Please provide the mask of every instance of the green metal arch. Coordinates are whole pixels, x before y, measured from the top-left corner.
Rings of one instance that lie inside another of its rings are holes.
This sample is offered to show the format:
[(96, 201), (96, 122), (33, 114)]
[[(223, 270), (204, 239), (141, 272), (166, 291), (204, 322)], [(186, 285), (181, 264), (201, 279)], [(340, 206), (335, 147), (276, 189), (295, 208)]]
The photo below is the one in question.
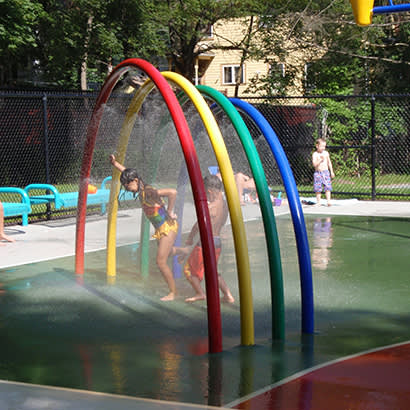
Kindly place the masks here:
[(259, 200), (265, 232), (265, 236), (268, 252), (269, 266), (270, 270), (272, 318), (272, 339), (284, 339), (285, 335), (284, 301), (283, 278), (279, 244), (277, 229), (268, 186), (262, 164), (258, 153), (249, 131), (240, 114), (228, 98), (218, 91), (208, 86), (199, 85), (197, 88), (201, 93), (215, 101), (224, 111), (232, 123), (239, 137), (249, 163), (254, 178)]

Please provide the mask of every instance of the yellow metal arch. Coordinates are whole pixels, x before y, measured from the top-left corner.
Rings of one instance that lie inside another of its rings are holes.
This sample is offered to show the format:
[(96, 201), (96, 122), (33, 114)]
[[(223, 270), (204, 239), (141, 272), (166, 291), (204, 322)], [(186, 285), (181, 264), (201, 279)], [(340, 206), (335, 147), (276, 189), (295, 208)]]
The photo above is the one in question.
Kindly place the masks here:
[[(117, 199), (120, 189), (120, 184), (119, 180), (120, 176), (120, 172), (116, 169), (113, 170), (108, 210), (107, 239), (106, 268), (108, 277), (114, 277), (116, 274), (116, 233), (117, 223), (118, 203)], [(116, 152), (117, 161), (122, 164), (124, 163), (126, 151), (128, 146), (129, 138), (135, 123), (139, 111), (146, 96), (150, 93), (154, 86), (154, 84), (151, 80), (147, 80), (136, 92), (128, 108), (121, 130)]]
[(182, 76), (173, 72), (162, 72), (162, 74), (168, 81), (181, 88), (191, 100), (196, 108), (201, 118), (208, 133), (218, 164), (221, 173), (230, 214), (236, 255), (240, 298), (241, 328), (241, 338), (242, 345), (254, 345), (254, 322), (251, 279), (250, 272), (249, 256), (246, 235), (241, 208), (233, 171), (229, 156), (219, 127), (207, 103), (195, 86)]

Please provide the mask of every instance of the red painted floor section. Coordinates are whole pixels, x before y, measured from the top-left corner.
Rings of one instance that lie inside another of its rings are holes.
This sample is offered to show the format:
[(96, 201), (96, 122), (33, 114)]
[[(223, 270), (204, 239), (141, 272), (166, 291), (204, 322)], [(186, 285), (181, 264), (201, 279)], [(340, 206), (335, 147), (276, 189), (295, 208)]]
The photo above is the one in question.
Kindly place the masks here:
[(310, 409), (319, 410), (383, 410), (410, 410), (410, 342), (346, 359), (317, 369), (284, 384), (275, 387), (237, 405), (233, 408), (240, 409), (270, 410), (277, 409), (306, 410)]

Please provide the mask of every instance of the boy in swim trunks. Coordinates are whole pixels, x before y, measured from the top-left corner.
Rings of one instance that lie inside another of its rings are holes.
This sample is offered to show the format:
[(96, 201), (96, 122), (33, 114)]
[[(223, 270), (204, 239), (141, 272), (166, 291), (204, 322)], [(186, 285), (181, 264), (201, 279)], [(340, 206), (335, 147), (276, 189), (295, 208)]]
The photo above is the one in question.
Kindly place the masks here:
[[(169, 288), (169, 294), (161, 298), (162, 301), (171, 301), (175, 299), (176, 293), (176, 286), (172, 271), (168, 265), (167, 260), (172, 251), (178, 230), (177, 218), (173, 211), (176, 199), (177, 190), (169, 188), (157, 189), (143, 182), (134, 168), (126, 168), (121, 164), (117, 162), (114, 155), (110, 155), (110, 161), (113, 166), (121, 172), (120, 181), (127, 191), (134, 192), (139, 198), (143, 211), (156, 230), (153, 237), (157, 239), (158, 245), (156, 260), (158, 266)], [(163, 197), (167, 198), (167, 207), (162, 198)]]
[[(174, 253), (181, 255), (178, 260), (182, 261), (189, 253), (188, 259), (184, 267), (184, 273), (188, 281), (189, 281), (195, 292), (194, 296), (186, 299), (186, 302), (192, 302), (207, 299), (201, 285), (204, 275), (204, 267), (201, 243), (199, 242), (195, 245), (191, 252), (189, 246), (193, 245), (194, 238), (199, 231), (198, 223), (195, 223), (186, 241), (187, 247), (174, 247)], [(228, 215), (228, 209), (226, 203), (223, 198), (222, 189), (222, 181), (215, 175), (208, 175), (203, 179), (208, 200), (208, 204), (214, 238), (214, 242), (217, 262), (221, 252), (221, 242), (220, 235), (222, 227), (225, 225)], [(218, 275), (219, 286), (224, 296), (223, 301), (230, 303), (234, 303), (234, 299), (226, 283), (222, 277)]]
[(332, 186), (331, 179), (335, 176), (329, 154), (326, 150), (326, 142), (323, 138), (319, 138), (316, 143), (316, 151), (312, 155), (312, 163), (315, 170), (314, 175), (314, 191), (316, 195), (316, 206), (320, 206), (322, 189), (324, 188), (325, 194), (327, 201), (327, 205), (331, 207), (331, 196)]
[[(246, 203), (245, 197), (246, 198), (253, 203), (257, 201), (251, 197), (256, 194), (256, 187), (254, 179), (245, 174), (241, 172), (237, 172), (235, 175), (235, 180), (237, 187), (239, 195), (241, 205), (245, 205)], [(250, 193), (247, 195), (243, 195), (246, 189)]]
[[(241, 172), (237, 172), (234, 176), (238, 191), (241, 206), (246, 205), (245, 197), (247, 197), (250, 202), (254, 203), (257, 201), (252, 197), (255, 196), (256, 198), (256, 187), (254, 179), (245, 174)], [(215, 175), (222, 181), (222, 177), (218, 167)], [(246, 190), (248, 192), (247, 196), (243, 194)]]

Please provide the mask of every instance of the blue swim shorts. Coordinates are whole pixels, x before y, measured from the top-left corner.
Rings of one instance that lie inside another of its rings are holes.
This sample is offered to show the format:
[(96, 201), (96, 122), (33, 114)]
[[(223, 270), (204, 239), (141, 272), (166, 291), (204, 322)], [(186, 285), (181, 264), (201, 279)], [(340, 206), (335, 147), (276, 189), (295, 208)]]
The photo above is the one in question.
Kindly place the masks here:
[(314, 174), (314, 192), (317, 193), (322, 192), (323, 187), (324, 187), (324, 191), (332, 191), (332, 186), (330, 174), (329, 170), (325, 170), (323, 171), (315, 171)]

